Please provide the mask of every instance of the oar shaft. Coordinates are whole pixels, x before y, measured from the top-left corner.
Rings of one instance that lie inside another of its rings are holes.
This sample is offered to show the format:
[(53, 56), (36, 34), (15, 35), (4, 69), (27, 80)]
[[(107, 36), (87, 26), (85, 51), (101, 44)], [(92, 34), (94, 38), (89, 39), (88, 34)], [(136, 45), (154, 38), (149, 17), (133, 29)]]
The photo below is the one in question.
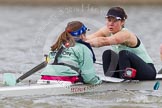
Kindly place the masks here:
[(102, 62), (96, 61), (95, 64), (103, 65)]
[(46, 66), (47, 64), (47, 62), (45, 61), (43, 62), (37, 66), (27, 72), (21, 76), (16, 80), (16, 83), (18, 83), (24, 79), (32, 74), (33, 74), (39, 70), (40, 70)]

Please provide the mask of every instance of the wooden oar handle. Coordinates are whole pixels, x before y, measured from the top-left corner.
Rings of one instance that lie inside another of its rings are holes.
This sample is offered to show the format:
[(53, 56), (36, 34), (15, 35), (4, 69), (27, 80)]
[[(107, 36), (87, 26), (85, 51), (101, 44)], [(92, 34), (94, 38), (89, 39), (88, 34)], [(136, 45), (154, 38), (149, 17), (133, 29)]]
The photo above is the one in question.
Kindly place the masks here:
[(48, 62), (48, 55), (46, 54), (43, 56), (45, 57), (45, 61)]

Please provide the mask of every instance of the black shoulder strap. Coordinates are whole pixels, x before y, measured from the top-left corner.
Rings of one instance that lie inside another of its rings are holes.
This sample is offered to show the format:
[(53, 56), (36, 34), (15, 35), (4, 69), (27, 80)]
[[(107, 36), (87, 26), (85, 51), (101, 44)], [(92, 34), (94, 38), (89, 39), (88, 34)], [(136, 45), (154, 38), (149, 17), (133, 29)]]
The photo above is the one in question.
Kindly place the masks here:
[(63, 63), (58, 63), (58, 58), (61, 54), (65, 48), (65, 47), (62, 46), (58, 51), (56, 54), (54, 61), (52, 64), (53, 65), (64, 65), (70, 67), (71, 69), (77, 71), (80, 75), (81, 71), (80, 68), (75, 67), (69, 64)]
[(58, 51), (56, 54), (54, 61), (52, 64), (53, 65), (58, 63), (58, 58), (61, 54), (62, 52), (65, 48), (62, 46)]

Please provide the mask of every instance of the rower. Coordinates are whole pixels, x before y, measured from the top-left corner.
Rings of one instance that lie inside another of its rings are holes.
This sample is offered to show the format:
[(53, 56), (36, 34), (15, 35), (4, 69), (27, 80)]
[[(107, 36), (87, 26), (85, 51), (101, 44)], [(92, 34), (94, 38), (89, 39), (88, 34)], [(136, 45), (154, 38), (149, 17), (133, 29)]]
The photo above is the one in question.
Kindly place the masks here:
[(90, 45), (90, 44), (85, 42), (86, 36), (87, 27), (81, 22), (79, 21), (73, 21), (68, 23), (65, 29), (60, 35), (55, 43), (51, 46), (51, 50), (49, 54), (49, 57), (50, 59), (47, 65), (41, 73), (41, 80), (50, 80), (59, 82), (62, 81), (67, 81), (72, 83), (76, 83), (80, 82), (94, 85), (103, 83), (102, 82), (102, 81), (96, 74), (95, 68), (93, 64), (96, 60), (94, 53)]

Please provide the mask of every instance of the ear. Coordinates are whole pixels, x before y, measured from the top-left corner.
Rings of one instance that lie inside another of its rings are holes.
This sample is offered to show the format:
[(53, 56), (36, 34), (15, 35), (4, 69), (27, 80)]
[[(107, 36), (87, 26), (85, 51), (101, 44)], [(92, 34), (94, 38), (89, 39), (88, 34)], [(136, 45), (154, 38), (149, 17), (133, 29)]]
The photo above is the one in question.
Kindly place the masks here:
[(82, 40), (85, 40), (86, 38), (85, 34), (81, 34), (80, 37)]
[(125, 20), (122, 20), (121, 23), (121, 30), (123, 28), (125, 24)]
[(122, 26), (124, 26), (125, 22), (125, 20), (122, 20), (121, 23)]

